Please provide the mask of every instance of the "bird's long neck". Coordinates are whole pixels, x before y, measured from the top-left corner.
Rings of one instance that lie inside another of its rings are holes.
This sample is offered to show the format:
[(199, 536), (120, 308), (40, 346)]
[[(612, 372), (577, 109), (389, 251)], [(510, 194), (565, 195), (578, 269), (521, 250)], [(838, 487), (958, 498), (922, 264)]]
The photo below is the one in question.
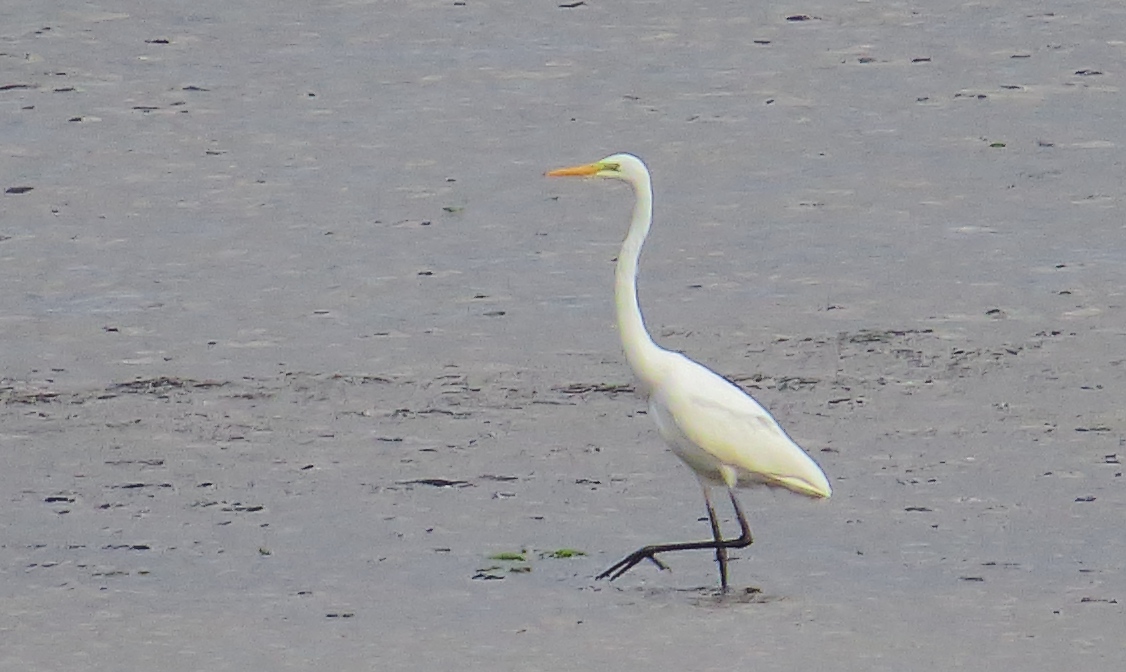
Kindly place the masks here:
[(636, 282), (641, 249), (650, 229), (652, 216), (652, 190), (648, 175), (633, 185), (636, 199), (629, 230), (621, 248), (616, 266), (615, 297), (618, 327), (628, 362), (640, 381), (646, 393), (652, 389), (659, 379), (660, 357), (662, 351), (652, 340), (645, 326), (638, 300)]

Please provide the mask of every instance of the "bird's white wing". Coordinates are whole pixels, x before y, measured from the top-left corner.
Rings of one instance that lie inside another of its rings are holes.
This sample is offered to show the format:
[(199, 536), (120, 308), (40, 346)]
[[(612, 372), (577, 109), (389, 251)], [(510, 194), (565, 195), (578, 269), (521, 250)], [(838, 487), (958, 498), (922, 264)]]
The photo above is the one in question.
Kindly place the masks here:
[[(658, 422), (666, 439), (687, 450), (680, 455), (691, 464), (693, 448), (709, 455), (719, 464), (734, 468), (742, 477), (789, 489), (812, 497), (829, 497), (831, 489), (822, 469), (782, 429), (774, 419), (760, 404), (737, 387), (708, 369), (681, 356), (658, 389), (654, 390), (651, 403), (657, 407)], [(675, 432), (669, 427), (670, 421), (675, 424)]]

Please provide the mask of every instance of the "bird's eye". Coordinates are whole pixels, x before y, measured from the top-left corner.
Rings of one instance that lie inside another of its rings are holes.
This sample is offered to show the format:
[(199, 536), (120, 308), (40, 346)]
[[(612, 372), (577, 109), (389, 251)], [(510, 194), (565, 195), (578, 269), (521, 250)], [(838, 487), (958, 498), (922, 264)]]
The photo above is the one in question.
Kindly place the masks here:
[(602, 165), (603, 170), (615, 172), (620, 172), (620, 164), (616, 163), (606, 163)]

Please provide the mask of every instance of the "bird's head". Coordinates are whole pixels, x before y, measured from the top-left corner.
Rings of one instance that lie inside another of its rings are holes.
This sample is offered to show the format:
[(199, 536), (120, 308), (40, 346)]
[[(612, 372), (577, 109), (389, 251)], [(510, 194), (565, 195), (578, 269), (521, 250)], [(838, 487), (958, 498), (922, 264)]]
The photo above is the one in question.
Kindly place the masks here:
[(545, 174), (549, 177), (593, 177), (618, 179), (635, 184), (644, 176), (648, 176), (648, 172), (643, 162), (634, 155), (623, 153), (618, 153), (607, 157), (593, 163), (552, 170)]

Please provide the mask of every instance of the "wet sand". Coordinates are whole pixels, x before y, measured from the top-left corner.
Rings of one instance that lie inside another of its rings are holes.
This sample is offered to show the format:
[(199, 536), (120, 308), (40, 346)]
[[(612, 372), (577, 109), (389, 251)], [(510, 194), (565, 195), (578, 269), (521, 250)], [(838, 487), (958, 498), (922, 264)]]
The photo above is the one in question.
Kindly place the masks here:
[[(136, 2), (113, 6), (66, 2), (11, 11), (0, 29), (0, 204), (0, 488), (7, 500), (0, 544), (0, 670), (563, 669), (1118, 670), (1124, 657), (1126, 396), (1121, 88), (1126, 66), (1126, 11), (1117, 3), (817, 3), (801, 5), (467, 2), (195, 4), (182, 15)], [(735, 596), (717, 600), (715, 563), (706, 552), (668, 556), (669, 572), (641, 566), (610, 585), (592, 576), (641, 544), (709, 536), (694, 477), (662, 444), (635, 393), (613, 328), (612, 269), (631, 203), (624, 185), (544, 180), (543, 171), (625, 150), (644, 156), (654, 173), (658, 219), (641, 263), (641, 302), (656, 340), (726, 374), (754, 394), (825, 468), (835, 492), (826, 503), (761, 490), (742, 493), (757, 540), (731, 563)]]

